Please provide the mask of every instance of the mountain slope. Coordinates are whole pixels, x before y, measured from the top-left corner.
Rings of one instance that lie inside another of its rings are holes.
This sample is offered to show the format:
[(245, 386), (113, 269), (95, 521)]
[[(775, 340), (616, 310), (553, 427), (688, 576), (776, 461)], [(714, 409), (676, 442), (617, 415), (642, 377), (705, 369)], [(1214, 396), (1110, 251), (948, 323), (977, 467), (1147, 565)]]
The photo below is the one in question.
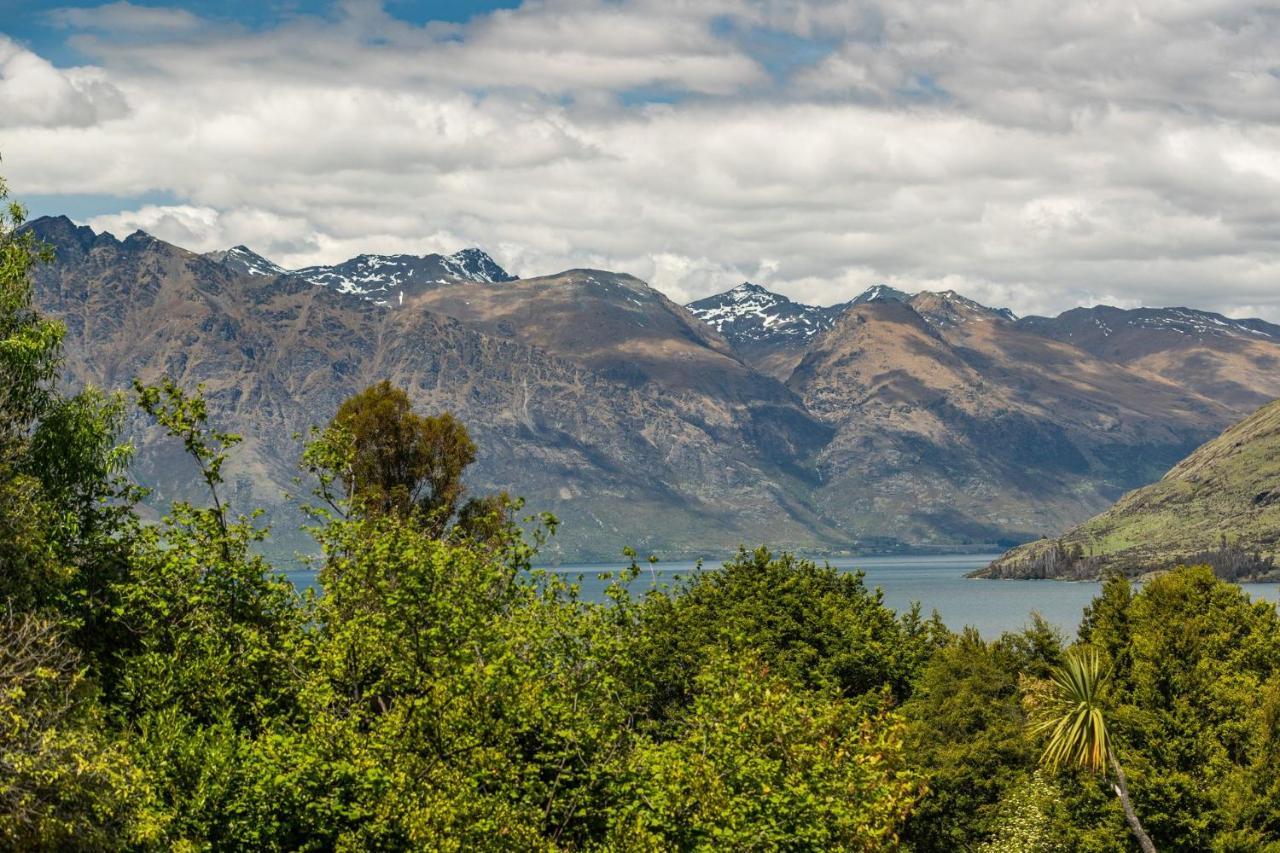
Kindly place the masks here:
[(419, 256), (402, 254), (394, 255), (380, 255), (362, 254), (338, 264), (302, 268), (291, 272), (315, 284), (334, 288), (340, 292), (358, 294), (379, 302), (390, 301), (391, 296), (403, 293), (406, 297), (431, 286), (459, 281), (482, 282), (506, 282), (516, 280), (480, 249), (467, 249), (448, 256), (433, 254)]
[(847, 305), (820, 307), (798, 303), (750, 282), (745, 282), (728, 291), (690, 303), (685, 307), (695, 316), (724, 336), (748, 364), (775, 378), (785, 380), (813, 337), (830, 328)]
[(1134, 574), (1187, 562), (1207, 562), (1232, 579), (1280, 577), (1274, 562), (1280, 555), (1280, 400), (1266, 405), (1193, 452), (1157, 482), (1127, 494), (1111, 508), (1068, 531), (1057, 539), (1036, 541), (1012, 550), (978, 574), (984, 577), (1094, 577), (1109, 569)]
[(1234, 417), (1230, 407), (1183, 390), (1159, 377), (1118, 369), (1073, 347), (1023, 331), (1001, 313), (945, 294), (919, 294), (910, 303), (876, 302), (850, 307), (830, 331), (817, 338), (787, 384), (802, 397), (810, 411), (836, 429), (836, 436), (817, 457), (822, 480), (817, 500), (845, 530), (892, 531), (896, 539), (916, 546), (1025, 540), (1064, 527), (1110, 504), (1122, 492), (1151, 480)]
[(206, 253), (205, 257), (219, 264), (235, 274), (260, 276), (276, 276), (288, 274), (289, 271), (273, 262), (242, 245), (238, 245), (227, 250)]
[[(292, 434), (325, 420), (345, 396), (384, 376), (406, 386), (423, 410), (451, 409), (469, 425), (482, 449), (471, 483), (477, 490), (507, 489), (565, 520), (557, 545), (565, 558), (613, 557), (624, 544), (674, 554), (711, 554), (762, 541), (812, 552), (979, 548), (1050, 536), (1104, 509), (1125, 492), (1155, 480), (1190, 451), (1254, 408), (1247, 400), (1265, 390), (1262, 364), (1280, 353), (1263, 324), (1239, 321), (1255, 332), (1198, 337), (1158, 328), (1158, 364), (1128, 350), (1114, 353), (982, 305), (951, 292), (908, 295), (878, 286), (845, 305), (816, 310), (746, 287), (741, 326), (721, 324), (722, 333), (633, 276), (590, 269), (502, 282), (480, 254), (432, 255), (373, 263), (368, 255), (327, 270), (360, 286), (317, 282), (242, 249), (199, 256), (139, 232), (122, 241), (59, 218), (38, 220), (30, 227), (56, 246), (59, 261), (37, 275), (37, 296), (44, 309), (67, 322), (69, 378), (115, 388), (168, 373), (185, 384), (207, 383), (215, 417), (247, 437), (234, 467), (241, 505), (264, 504), (286, 517), (299, 448)], [(1226, 359), (1245, 333), (1256, 372), (1246, 389), (1207, 381), (1187, 387), (1169, 367), (1198, 346)], [(193, 493), (185, 461), (137, 420), (141, 477), (160, 486), (159, 500)], [(806, 334), (773, 334), (792, 312), (833, 311), (828, 327)], [(743, 353), (751, 335), (775, 346), (773, 368)]]
[(971, 323), (998, 320), (1014, 321), (1016, 317), (1008, 308), (991, 308), (963, 296), (952, 290), (937, 292), (923, 291), (905, 300), (916, 312), (932, 325), (943, 330)]
[(418, 295), (412, 304), (454, 318), (486, 334), (513, 339), (559, 356), (617, 382), (660, 394), (722, 440), (759, 450), (761, 467), (772, 470), (784, 491), (806, 490), (811, 475), (805, 463), (830, 437), (830, 430), (811, 416), (797, 397), (781, 383), (749, 368), (723, 338), (659, 292), (633, 276), (597, 270), (571, 270), (557, 275), (518, 280), (498, 286), (458, 284), (435, 287)]
[(1097, 357), (1118, 364), (1137, 367), (1242, 408), (1251, 409), (1280, 396), (1280, 326), (1253, 319), (1237, 320), (1209, 312), (1183, 308), (1146, 308), (1126, 310), (1106, 306), (1072, 309), (1055, 318), (1027, 317), (1017, 322), (1021, 327), (1040, 335), (1070, 343)]

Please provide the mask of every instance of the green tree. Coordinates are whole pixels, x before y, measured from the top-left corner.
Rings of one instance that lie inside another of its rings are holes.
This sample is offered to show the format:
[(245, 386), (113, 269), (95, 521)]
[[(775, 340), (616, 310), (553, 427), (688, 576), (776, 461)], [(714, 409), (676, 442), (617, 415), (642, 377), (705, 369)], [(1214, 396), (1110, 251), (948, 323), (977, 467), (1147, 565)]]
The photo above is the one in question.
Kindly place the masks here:
[[(52, 249), (39, 243), (30, 231), (20, 230), (25, 218), (25, 208), (13, 201), (0, 212), (0, 379), (0, 460), (12, 459), (28, 441), (32, 426), (52, 403), (55, 396), (54, 382), (59, 367), (64, 329), (60, 324), (42, 317), (34, 308), (30, 274), (36, 264), (52, 260)], [(8, 197), (6, 185), (0, 177), (0, 204)]]
[(287, 833), (281, 847), (433, 849), (535, 849), (586, 846), (601, 835), (611, 805), (610, 794), (638, 711), (630, 668), (642, 664), (629, 653), (636, 625), (624, 595), (617, 606), (581, 603), (573, 587), (531, 571), (532, 548), (517, 535), (498, 543), (434, 536), (411, 517), (391, 513), (333, 520), (318, 532), (326, 554), (320, 578), (326, 592), (316, 604), (316, 668), (303, 694), (305, 728), (271, 742), (255, 795), (247, 798), (245, 831), (275, 826)]
[(984, 641), (975, 629), (965, 629), (936, 651), (925, 665), (902, 712), (908, 721), (907, 754), (912, 765), (928, 779), (929, 792), (910, 817), (903, 834), (911, 849), (919, 851), (946, 851), (970, 849), (1005, 830), (1007, 809), (1032, 785), (1037, 753), (1026, 732), (1026, 720), (1020, 700), (1019, 681), (1026, 675), (1044, 677), (1061, 658), (1062, 636), (1034, 613), (1031, 624), (1021, 632), (1010, 632), (993, 641)]
[(668, 708), (685, 707), (693, 694), (693, 682), (708, 648), (758, 654), (773, 672), (805, 688), (831, 689), (853, 698), (888, 686), (896, 700), (906, 699), (921, 667), (946, 633), (938, 620), (924, 621), (913, 611), (900, 618), (883, 604), (879, 592), (867, 589), (860, 574), (842, 572), (785, 554), (775, 557), (764, 548), (751, 552), (744, 551), (718, 569), (702, 570), (670, 591), (655, 593), (646, 602), (643, 615), (644, 630), (638, 639), (651, 666), (652, 713), (660, 719)]
[(345, 491), (344, 497), (363, 513), (418, 513), (424, 524), (439, 535), (454, 516), (465, 490), (461, 475), (474, 460), (476, 448), (463, 425), (448, 412), (433, 417), (414, 414), (406, 392), (385, 380), (371, 386), (344, 401), (308, 457), (313, 469), (335, 472)]
[(210, 505), (205, 508), (177, 501), (159, 524), (143, 526), (129, 542), (128, 572), (111, 587), (111, 616), (105, 629), (115, 639), (112, 666), (101, 671), (107, 698), (136, 764), (147, 773), (154, 795), (148, 806), (149, 819), (166, 846), (200, 845), (239, 846), (227, 832), (251, 773), (246, 764), (258, 738), (295, 720), (309, 642), (295, 588), (253, 551), (267, 535), (252, 515), (235, 515), (220, 496), (223, 465), (238, 436), (212, 429), (202, 394), (188, 394), (168, 380), (156, 386), (138, 386), (140, 405), (191, 454), (209, 489)]
[(1145, 827), (1162, 850), (1274, 850), (1280, 840), (1280, 738), (1275, 716), (1280, 694), (1280, 616), (1272, 603), (1252, 600), (1239, 586), (1215, 578), (1210, 567), (1177, 568), (1144, 582), (1135, 594), (1122, 579), (1109, 582), (1082, 626), (1081, 639), (1105, 655), (1111, 666), (1106, 693), (1109, 723), (1124, 739), (1126, 772), (1134, 782), (1133, 797)]
[(1055, 825), (1060, 824), (1064, 818), (1058, 815), (1060, 792), (1047, 780), (1042, 772), (1038, 771), (1028, 779), (1012, 788), (1010, 794), (1001, 804), (997, 815), (994, 834), (978, 848), (979, 853), (1066, 853), (1070, 848), (1054, 833)]
[(105, 849), (144, 841), (145, 826), (137, 819), (140, 804), (148, 799), (145, 778), (107, 731), (106, 718), (97, 702), (79, 653), (51, 619), (5, 610), (0, 611), (0, 850), (82, 850)]
[[(0, 213), (0, 567), (0, 590), (12, 606), (28, 607), (47, 600), (66, 577), (65, 569), (56, 559), (53, 539), (47, 535), (48, 527), (56, 523), (56, 510), (47, 504), (39, 480), (27, 470), (27, 453), (32, 432), (55, 398), (54, 381), (59, 367), (63, 327), (42, 317), (34, 308), (30, 275), (35, 264), (52, 259), (51, 251), (37, 242), (30, 232), (20, 230), (26, 211), (18, 203), (8, 203)], [(0, 204), (7, 199), (7, 188), (0, 178)]]
[(693, 703), (678, 714), (675, 736), (661, 739), (641, 738), (629, 759), (622, 804), (612, 814), (611, 844), (620, 849), (741, 850), (882, 850), (896, 846), (901, 823), (924, 790), (923, 780), (906, 766), (902, 752), (902, 719), (870, 702), (851, 701), (829, 691), (804, 691), (775, 675), (760, 657), (711, 653), (697, 676)]
[[(64, 327), (43, 317), (34, 306), (31, 275), (37, 265), (52, 260), (52, 250), (21, 227), (26, 212), (15, 202), (0, 213), (0, 567), (0, 592), (11, 606), (53, 608), (82, 623), (92, 618), (85, 600), (99, 594), (120, 568), (120, 544), (137, 492), (122, 479), (131, 449), (115, 442), (123, 421), (124, 401), (120, 395), (105, 395), (91, 387), (70, 398), (59, 393), (56, 386)], [(0, 202), (8, 195), (0, 178)]]
[(1031, 692), (1033, 712), (1032, 733), (1048, 735), (1041, 761), (1052, 772), (1065, 765), (1077, 765), (1092, 773), (1105, 773), (1109, 768), (1113, 775), (1114, 789), (1124, 811), (1126, 820), (1135, 838), (1146, 853), (1154, 853), (1155, 847), (1143, 826), (1131, 802), (1126, 776), (1117, 756), (1100, 696), (1105, 678), (1100, 659), (1095, 650), (1076, 648), (1069, 650), (1062, 665), (1054, 670), (1050, 680)]

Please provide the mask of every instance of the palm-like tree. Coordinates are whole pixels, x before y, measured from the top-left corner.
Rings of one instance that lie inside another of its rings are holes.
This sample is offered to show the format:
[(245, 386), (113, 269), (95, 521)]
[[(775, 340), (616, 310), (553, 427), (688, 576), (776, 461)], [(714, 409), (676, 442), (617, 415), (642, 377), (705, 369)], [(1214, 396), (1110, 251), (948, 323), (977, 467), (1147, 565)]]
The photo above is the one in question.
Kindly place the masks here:
[(1048, 692), (1034, 712), (1031, 729), (1034, 734), (1048, 733), (1048, 741), (1040, 762), (1052, 771), (1065, 764), (1077, 764), (1094, 773), (1105, 773), (1108, 767), (1114, 776), (1113, 788), (1122, 805), (1128, 824), (1144, 853), (1155, 853), (1155, 847), (1143, 827), (1130, 801), (1125, 774), (1116, 755), (1098, 695), (1105, 679), (1097, 653), (1092, 650), (1071, 649), (1067, 653), (1063, 665), (1054, 670)]

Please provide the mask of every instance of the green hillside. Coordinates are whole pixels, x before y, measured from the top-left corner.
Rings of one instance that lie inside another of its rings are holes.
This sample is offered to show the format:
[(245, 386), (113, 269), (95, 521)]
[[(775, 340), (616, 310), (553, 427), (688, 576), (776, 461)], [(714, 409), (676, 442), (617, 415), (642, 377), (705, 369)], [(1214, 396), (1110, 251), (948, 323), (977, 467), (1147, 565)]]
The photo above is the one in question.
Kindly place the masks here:
[(1132, 575), (1185, 562), (1209, 563), (1218, 574), (1236, 580), (1280, 577), (1275, 561), (1280, 552), (1280, 400), (1268, 404), (1192, 453), (1154, 484), (1128, 493), (1111, 508), (1072, 529), (1058, 539), (1042, 539), (1011, 550), (977, 575), (984, 577), (1093, 577), (1113, 567)]

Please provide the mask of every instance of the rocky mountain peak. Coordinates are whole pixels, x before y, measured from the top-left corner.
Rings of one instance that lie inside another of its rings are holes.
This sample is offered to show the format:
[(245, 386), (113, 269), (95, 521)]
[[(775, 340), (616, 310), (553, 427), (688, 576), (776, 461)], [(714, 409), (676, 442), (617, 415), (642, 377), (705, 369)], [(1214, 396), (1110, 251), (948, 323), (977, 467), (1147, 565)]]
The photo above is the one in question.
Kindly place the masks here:
[(92, 249), (96, 242), (103, 238), (113, 240), (108, 234), (98, 235), (89, 226), (77, 226), (67, 215), (39, 217), (25, 224), (22, 230), (31, 232), (39, 240), (54, 246), (60, 260), (77, 260)]
[(460, 277), (476, 281), (493, 283), (513, 281), (518, 277), (509, 273), (494, 261), (492, 257), (479, 248), (472, 247), (463, 249), (449, 256), (446, 260), (457, 269)]
[[(371, 255), (275, 277), (231, 273), (222, 262), (252, 257), (240, 246), (206, 259), (140, 234), (125, 242), (52, 218), (31, 225), (55, 236), (58, 260), (33, 274), (41, 309), (66, 322), (69, 373), (109, 389), (169, 372), (190, 383), (208, 381), (216, 416), (245, 427), (247, 462), (236, 477), (264, 501), (276, 501), (295, 472), (297, 446), (290, 438), (375, 376), (405, 381), (422, 411), (452, 410), (477, 432), (484, 488), (505, 488), (562, 515), (576, 545), (616, 549), (650, 535), (653, 549), (733, 545), (782, 524), (797, 547), (932, 547), (1021, 541), (1062, 529), (1108, 506), (1116, 495), (1151, 482), (1208, 437), (1265, 399), (1280, 398), (1280, 330), (1257, 321), (1230, 321), (1187, 309), (1089, 310), (1074, 321), (1039, 329), (951, 292), (918, 294), (905, 303), (874, 287), (859, 306), (810, 307), (750, 282), (682, 309), (632, 276), (582, 269), (503, 284), (481, 283), (486, 267), (478, 252), (428, 256)], [(175, 493), (191, 478), (139, 438), (143, 469)], [(1272, 498), (1274, 484), (1245, 493), (1248, 507)], [(1113, 332), (1082, 343), (1078, 330), (1100, 326)], [(1229, 330), (1201, 340), (1175, 330), (1180, 329)]]
[(725, 293), (735, 300), (741, 300), (757, 296), (762, 296), (777, 300), (786, 300), (787, 298), (779, 294), (773, 293), (763, 286), (747, 281), (745, 281)]
[(129, 249), (144, 249), (152, 246), (156, 244), (171, 245), (165, 243), (144, 230), (138, 229), (126, 237), (121, 243), (125, 247)]
[(884, 284), (878, 284), (867, 289), (853, 300), (850, 304), (856, 305), (876, 301), (886, 301), (909, 302), (912, 295)]
[(255, 276), (277, 276), (287, 274), (287, 270), (243, 245), (238, 245), (224, 251), (208, 253), (204, 256), (221, 265), (235, 274)]
[(1236, 319), (1212, 312), (1182, 307), (1124, 309), (1100, 305), (1087, 308), (1071, 309), (1055, 318), (1027, 317), (1020, 321), (1028, 327), (1059, 338), (1085, 341), (1096, 338), (1130, 337), (1141, 336), (1149, 340), (1163, 337), (1175, 341), (1188, 338), (1198, 340), (1236, 337), (1245, 339), (1280, 340), (1280, 326), (1257, 319)]
[(744, 282), (729, 290), (691, 303), (686, 306), (690, 312), (725, 336), (731, 343), (738, 344), (775, 339), (806, 340), (830, 327), (835, 318), (844, 306), (826, 308), (799, 303), (751, 282)]
[(910, 298), (907, 302), (931, 325), (941, 328), (949, 328), (969, 323), (995, 320), (1014, 321), (1018, 317), (1008, 308), (991, 308), (951, 290), (937, 292), (931, 291), (923, 291)]
[(316, 285), (364, 298), (381, 305), (402, 304), (407, 287), (413, 294), (425, 287), (462, 281), (497, 283), (517, 280), (480, 248), (466, 248), (451, 255), (431, 254), (421, 256), (404, 254), (387, 255), (363, 253), (338, 264), (313, 266), (290, 270), (273, 262), (243, 245), (238, 245), (226, 250), (208, 253), (204, 256), (237, 275), (262, 276), (295, 276)]

